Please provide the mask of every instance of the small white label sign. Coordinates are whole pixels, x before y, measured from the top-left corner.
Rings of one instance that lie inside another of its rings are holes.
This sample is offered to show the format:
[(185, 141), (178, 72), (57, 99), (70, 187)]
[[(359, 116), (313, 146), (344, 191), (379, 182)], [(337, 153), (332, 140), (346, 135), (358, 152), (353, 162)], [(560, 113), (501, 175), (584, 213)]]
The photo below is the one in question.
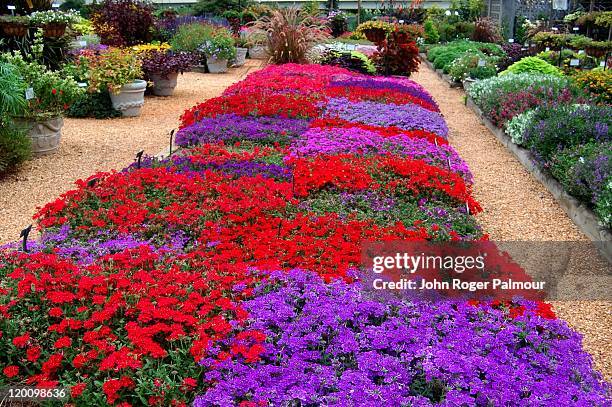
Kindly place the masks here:
[(16, 9), (17, 8), (13, 5), (8, 5), (7, 8), (8, 10), (12, 10), (11, 11)]
[(35, 96), (35, 94), (33, 88), (29, 87), (31, 88), (27, 88), (25, 92), (25, 96), (26, 100), (30, 100), (34, 98)]
[(507, 41), (510, 43), (514, 43), (514, 38), (513, 40), (512, 38)]
[(570, 66), (579, 66), (580, 64), (580, 60), (578, 59), (571, 59), (570, 62)]
[(486, 61), (482, 59), (479, 59), (478, 64), (479, 67), (484, 67), (486, 65)]
[(547, 52), (551, 51), (550, 50), (550, 47), (546, 47), (545, 50)]

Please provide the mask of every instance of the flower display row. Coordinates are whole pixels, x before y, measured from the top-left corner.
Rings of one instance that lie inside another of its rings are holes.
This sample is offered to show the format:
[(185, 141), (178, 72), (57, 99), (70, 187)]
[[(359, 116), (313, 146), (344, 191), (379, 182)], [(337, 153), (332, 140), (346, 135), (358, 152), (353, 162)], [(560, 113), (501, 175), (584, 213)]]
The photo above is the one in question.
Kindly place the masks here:
[[(227, 89), (221, 97), (210, 99), (185, 112), (175, 141), (184, 148), (167, 159), (144, 157), (120, 172), (96, 173), (41, 209), (36, 217), (43, 237), (26, 243), (30, 253), (0, 253), (0, 385), (18, 384), (67, 387), (74, 404), (227, 406), (286, 405), (521, 405), (546, 404), (605, 405), (609, 388), (592, 366), (591, 357), (582, 349), (580, 336), (555, 317), (548, 304), (518, 299), (483, 303), (454, 300), (430, 301), (376, 298), (363, 291), (359, 277), (362, 244), (367, 241), (471, 241), (488, 239), (472, 216), (482, 209), (472, 195), (472, 178), (468, 167), (447, 140), (448, 129), (434, 101), (416, 82), (396, 78), (367, 78), (340, 68), (291, 64), (266, 67)], [(337, 82), (348, 91), (339, 96)]]

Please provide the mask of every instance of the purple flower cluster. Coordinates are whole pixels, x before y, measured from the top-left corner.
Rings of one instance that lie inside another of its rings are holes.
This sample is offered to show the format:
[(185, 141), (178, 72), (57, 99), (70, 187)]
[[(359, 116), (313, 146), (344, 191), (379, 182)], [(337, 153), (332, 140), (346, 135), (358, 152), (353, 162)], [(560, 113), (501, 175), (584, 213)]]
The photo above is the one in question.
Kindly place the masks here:
[[(160, 160), (150, 156), (143, 157), (140, 164), (140, 168), (166, 167), (171, 171), (178, 173), (200, 173), (210, 170), (215, 170), (220, 171), (234, 178), (245, 176), (252, 177), (260, 175), (266, 178), (272, 178), (282, 181), (287, 181), (291, 179), (292, 175), (292, 171), (289, 166), (257, 161), (237, 160), (230, 160), (217, 163), (215, 162), (200, 162), (192, 156), (188, 154), (188, 149), (186, 154), (176, 154), (171, 157)], [(133, 163), (123, 171), (135, 171), (138, 167), (137, 163)]]
[(347, 128), (312, 128), (307, 131), (291, 145), (291, 156), (315, 156), (319, 154), (335, 154), (348, 153), (365, 155), (370, 154), (384, 154), (389, 153), (425, 161), (429, 164), (434, 165), (460, 173), (469, 183), (473, 179), (467, 165), (450, 145), (437, 146), (425, 139), (413, 138), (403, 135), (385, 138), (378, 133), (354, 127)]
[[(358, 285), (337, 281), (327, 285), (316, 275), (300, 270), (272, 273), (269, 281), (256, 288), (254, 298), (244, 304), (250, 315), (248, 329), (261, 331), (267, 336), (261, 361), (251, 364), (240, 358), (219, 362), (213, 357), (203, 360), (206, 382), (216, 383), (194, 401), (195, 407), (235, 405), (243, 401), (276, 405), (331, 405), (354, 406), (411, 405), (418, 406), (441, 405), (511, 406), (545, 405), (602, 406), (608, 403), (606, 392), (610, 389), (592, 369), (590, 356), (581, 349), (581, 338), (561, 321), (543, 319), (528, 311), (521, 317), (510, 319), (504, 311), (454, 302), (413, 302), (394, 300), (383, 302), (370, 299)], [(210, 356), (228, 350), (228, 342), (215, 347)], [(528, 310), (536, 305), (524, 302)], [(245, 328), (236, 328), (234, 334)]]
[(402, 105), (401, 106), (368, 101), (356, 102), (351, 102), (345, 98), (335, 98), (329, 100), (324, 106), (325, 116), (330, 117), (337, 117), (344, 120), (371, 125), (386, 127), (394, 126), (406, 130), (424, 130), (432, 132), (441, 137), (447, 138), (448, 128), (443, 117), (439, 113), (430, 111), (414, 104)]
[(251, 140), (269, 144), (276, 143), (285, 144), (305, 131), (308, 127), (308, 121), (300, 119), (273, 117), (240, 116), (235, 114), (225, 114), (210, 118), (205, 118), (200, 121), (180, 130), (176, 136), (176, 144), (184, 147), (200, 144)]

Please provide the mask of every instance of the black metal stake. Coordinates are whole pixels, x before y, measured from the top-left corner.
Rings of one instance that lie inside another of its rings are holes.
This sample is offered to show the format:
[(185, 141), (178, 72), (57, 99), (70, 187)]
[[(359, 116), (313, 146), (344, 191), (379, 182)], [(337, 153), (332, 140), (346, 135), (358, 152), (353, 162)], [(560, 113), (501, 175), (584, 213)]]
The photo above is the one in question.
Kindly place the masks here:
[(137, 167), (139, 169), (141, 168), (141, 164), (142, 156), (144, 152), (144, 150), (140, 150), (140, 151), (136, 153)]
[(29, 226), (22, 230), (20, 234), (20, 238), (23, 238), (22, 244), (22, 248), (23, 252), (28, 252), (27, 247), (27, 240), (32, 228), (32, 225), (29, 225)]
[(98, 178), (94, 177), (95, 178), (90, 179), (87, 184), (88, 186), (88, 187), (92, 188), (95, 187), (96, 182), (97, 184)]
[(280, 237), (281, 233), (282, 224), (283, 222), (282, 218), (281, 218), (279, 223), (278, 232), (277, 236)]
[(172, 129), (170, 133), (169, 150), (169, 157), (171, 157), (173, 152), (172, 150), (173, 144), (173, 138), (175, 133), (175, 129)]

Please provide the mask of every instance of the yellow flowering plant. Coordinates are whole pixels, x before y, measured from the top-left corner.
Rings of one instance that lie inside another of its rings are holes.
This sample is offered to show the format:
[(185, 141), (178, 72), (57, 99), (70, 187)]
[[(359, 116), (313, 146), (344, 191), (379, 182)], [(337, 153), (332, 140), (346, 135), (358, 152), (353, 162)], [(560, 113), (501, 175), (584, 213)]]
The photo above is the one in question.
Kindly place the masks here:
[(578, 71), (572, 76), (573, 81), (581, 88), (589, 93), (599, 102), (609, 104), (612, 102), (612, 73), (609, 69), (605, 70), (600, 68), (592, 70)]

